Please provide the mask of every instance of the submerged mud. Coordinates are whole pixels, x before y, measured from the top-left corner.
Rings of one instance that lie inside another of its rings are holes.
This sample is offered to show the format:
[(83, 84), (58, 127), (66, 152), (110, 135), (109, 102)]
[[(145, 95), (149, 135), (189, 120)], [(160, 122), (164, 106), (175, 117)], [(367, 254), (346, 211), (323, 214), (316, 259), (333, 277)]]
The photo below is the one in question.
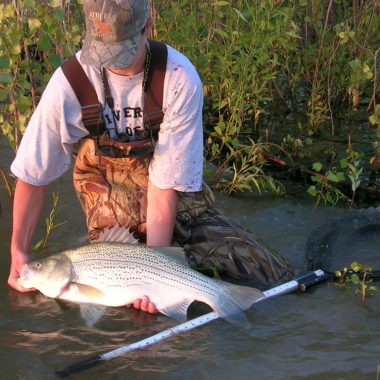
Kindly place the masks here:
[(330, 271), (338, 270), (350, 265), (354, 261), (380, 269), (380, 207), (349, 211), (346, 215), (330, 220), (327, 224), (317, 227), (308, 241), (307, 252), (308, 269), (314, 269), (319, 268)]

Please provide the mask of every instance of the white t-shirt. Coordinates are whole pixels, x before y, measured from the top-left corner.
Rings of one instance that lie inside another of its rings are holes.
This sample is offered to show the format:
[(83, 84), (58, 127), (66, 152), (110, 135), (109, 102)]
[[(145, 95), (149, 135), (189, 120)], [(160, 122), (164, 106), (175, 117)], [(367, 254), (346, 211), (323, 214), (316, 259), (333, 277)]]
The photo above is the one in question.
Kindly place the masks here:
[[(200, 191), (202, 187), (203, 163), (203, 138), (202, 121), (203, 91), (201, 82), (195, 68), (185, 56), (168, 45), (167, 68), (164, 85), (163, 108), (164, 113), (154, 154), (149, 167), (149, 177), (154, 185), (162, 189), (173, 189), (185, 192)], [(53, 74), (29, 123), (11, 167), (13, 174), (25, 182), (37, 186), (46, 185), (64, 174), (70, 167), (73, 145), (88, 134), (81, 121), (81, 105), (62, 71), (59, 67)], [(118, 133), (127, 133), (132, 141), (136, 128), (142, 128), (142, 85), (143, 73), (132, 76), (121, 76), (106, 70), (111, 92), (114, 99), (114, 118), (105, 101), (104, 89), (99, 70), (91, 66), (81, 65), (94, 87), (100, 102), (103, 106), (103, 112), (107, 127), (114, 128), (114, 119)], [(80, 63), (80, 51), (76, 55)]]

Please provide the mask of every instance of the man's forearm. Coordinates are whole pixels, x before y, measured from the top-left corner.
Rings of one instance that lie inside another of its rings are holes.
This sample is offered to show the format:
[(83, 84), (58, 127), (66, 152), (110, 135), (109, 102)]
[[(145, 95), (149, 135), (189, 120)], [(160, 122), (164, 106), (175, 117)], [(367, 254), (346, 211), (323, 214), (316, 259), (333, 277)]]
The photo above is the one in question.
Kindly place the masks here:
[(148, 190), (147, 228), (147, 246), (170, 246), (171, 244), (173, 232), (177, 211), (178, 199), (176, 191), (172, 189), (159, 189), (149, 181)]
[(29, 254), (31, 247), (31, 242), (35, 229), (43, 204), (44, 198), (45, 186), (33, 186), (18, 179), (16, 186), (14, 198), (13, 213), (13, 229), (11, 247), (11, 264), (10, 273), (8, 279), (8, 284), (12, 287), (21, 292), (30, 291), (30, 289), (25, 289), (17, 283), (23, 264), (29, 260)]
[(13, 212), (13, 228), (11, 248), (12, 252), (20, 252), (27, 253), (30, 251), (32, 238), (42, 209), (44, 200), (45, 186), (33, 186), (18, 179), (16, 186), (14, 197)]

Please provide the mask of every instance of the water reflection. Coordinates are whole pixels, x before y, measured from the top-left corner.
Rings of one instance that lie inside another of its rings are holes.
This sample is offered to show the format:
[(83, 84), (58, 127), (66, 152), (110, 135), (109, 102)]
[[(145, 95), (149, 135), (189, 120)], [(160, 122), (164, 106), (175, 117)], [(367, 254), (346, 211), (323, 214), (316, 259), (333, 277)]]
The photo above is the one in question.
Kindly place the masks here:
[[(43, 361), (50, 371), (49, 377), (53, 375), (54, 371), (72, 363), (97, 354), (115, 349), (123, 345), (137, 341), (173, 326), (177, 323), (162, 315), (152, 315), (128, 308), (108, 308), (102, 318), (93, 326), (87, 326), (81, 315), (78, 305), (50, 299), (39, 293), (21, 294), (12, 290), (8, 290), (8, 305), (2, 304), (0, 312), (2, 323), (0, 333), (2, 338), (1, 345), (1, 351), (18, 350), (18, 355), (25, 356), (33, 355)], [(183, 336), (163, 342), (153, 349), (146, 349), (130, 354), (123, 360), (117, 359), (118, 364), (107, 366), (106, 372), (108, 376), (119, 373), (131, 366), (138, 371), (151, 371), (158, 373), (176, 370), (186, 363), (196, 359), (206, 352), (212, 327), (207, 326), (203, 329), (199, 329), (192, 334)], [(25, 372), (21, 372), (18, 378), (24, 378), (28, 376)], [(39, 370), (35, 373), (42, 374)]]

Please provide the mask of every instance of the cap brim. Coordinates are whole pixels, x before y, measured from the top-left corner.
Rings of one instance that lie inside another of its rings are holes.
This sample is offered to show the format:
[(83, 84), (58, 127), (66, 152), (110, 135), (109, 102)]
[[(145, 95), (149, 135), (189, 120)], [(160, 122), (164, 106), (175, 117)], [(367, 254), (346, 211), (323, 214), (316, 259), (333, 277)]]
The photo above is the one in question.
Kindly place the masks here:
[(87, 65), (92, 65), (98, 67), (128, 67), (133, 61), (135, 57), (141, 37), (140, 33), (130, 39), (118, 42), (104, 42), (95, 39), (88, 33), (85, 37), (80, 58), (81, 63)]

